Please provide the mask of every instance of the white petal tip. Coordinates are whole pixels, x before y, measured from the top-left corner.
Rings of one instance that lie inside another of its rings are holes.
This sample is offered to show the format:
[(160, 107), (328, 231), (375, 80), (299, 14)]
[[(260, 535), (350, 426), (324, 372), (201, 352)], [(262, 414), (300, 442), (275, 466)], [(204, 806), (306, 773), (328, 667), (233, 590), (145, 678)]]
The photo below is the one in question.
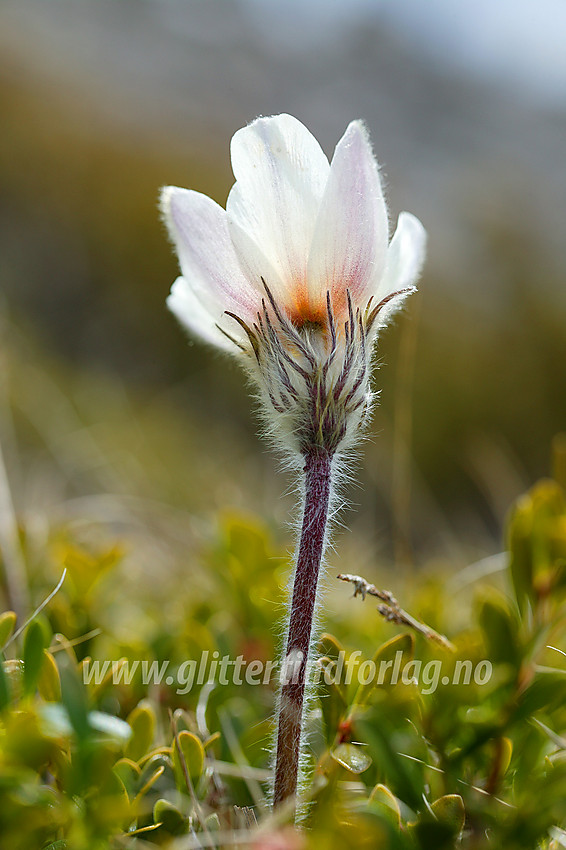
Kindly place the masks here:
[(399, 217), (399, 223), (406, 235), (405, 241), (407, 245), (406, 250), (410, 257), (412, 255), (413, 274), (411, 284), (415, 285), (421, 275), (423, 267), (425, 262), (428, 238), (427, 231), (419, 219), (411, 213), (406, 212), (402, 212)]
[(160, 191), (158, 203), (162, 218), (167, 226), (172, 225), (173, 211), (173, 207), (176, 199), (177, 199), (181, 196), (190, 194), (190, 190), (183, 189), (175, 186), (164, 186)]
[(160, 189), (158, 200), (158, 205), (162, 215), (165, 217), (169, 211), (171, 196), (173, 192), (175, 187), (169, 186), (165, 186)]
[(398, 220), (398, 225), (401, 225), (409, 231), (414, 239), (417, 239), (425, 245), (427, 240), (427, 232), (420, 220), (416, 216), (408, 212), (404, 211), (400, 213)]
[(346, 134), (351, 133), (355, 133), (360, 135), (364, 137), (365, 140), (369, 139), (369, 132), (364, 121), (361, 119), (356, 119), (350, 122), (346, 130)]
[(291, 126), (298, 127), (309, 132), (299, 119), (287, 113), (280, 113), (280, 114), (268, 116), (259, 116), (251, 121), (247, 126), (252, 127), (260, 124), (267, 125), (279, 125), (283, 128)]
[(349, 145), (356, 144), (369, 150), (373, 157), (373, 147), (369, 131), (364, 121), (360, 119), (356, 119), (349, 124), (343, 136), (343, 142)]
[(177, 315), (183, 304), (186, 303), (190, 295), (190, 291), (186, 281), (181, 275), (175, 281), (172, 286), (169, 294), (166, 299), (166, 305), (168, 309), (176, 315)]

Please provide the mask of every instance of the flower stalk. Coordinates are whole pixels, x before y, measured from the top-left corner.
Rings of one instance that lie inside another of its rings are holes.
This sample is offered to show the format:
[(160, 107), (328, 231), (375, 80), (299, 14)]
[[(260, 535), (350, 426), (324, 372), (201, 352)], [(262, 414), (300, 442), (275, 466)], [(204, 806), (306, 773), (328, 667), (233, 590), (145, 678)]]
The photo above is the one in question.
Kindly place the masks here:
[(273, 801), (275, 806), (296, 794), (298, 778), (305, 703), (305, 690), (309, 667), (309, 654), (317, 596), (319, 572), (324, 553), (331, 491), (332, 455), (327, 449), (314, 446), (304, 457), (305, 492), (302, 524), (293, 587), (289, 625), (285, 651), (279, 707)]
[(274, 805), (296, 797), (304, 739), (305, 700), (320, 569), (323, 561), (333, 486), (339, 461), (355, 448), (367, 424), (375, 397), (371, 387), (372, 354), (379, 332), (414, 290), (424, 260), (426, 236), (423, 226), (412, 214), (402, 212), (392, 238), (379, 170), (365, 127), (358, 121), (351, 122), (336, 147), (331, 163), (307, 128), (289, 114), (259, 118), (235, 134), (230, 147), (235, 181), (224, 209), (200, 193), (176, 187), (164, 187), (161, 197), (162, 214), (178, 255), (181, 271), (166, 303), (191, 334), (239, 359), (257, 387), (266, 433), (294, 469), (304, 470), (304, 503), (282, 676), (277, 735), (274, 787)]

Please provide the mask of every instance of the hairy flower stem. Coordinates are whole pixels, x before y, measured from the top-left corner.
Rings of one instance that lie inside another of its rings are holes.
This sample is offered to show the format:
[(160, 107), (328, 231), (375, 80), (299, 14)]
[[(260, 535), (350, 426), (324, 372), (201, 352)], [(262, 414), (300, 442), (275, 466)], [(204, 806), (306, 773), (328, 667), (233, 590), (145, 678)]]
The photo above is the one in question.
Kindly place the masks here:
[(301, 747), (306, 679), (308, 672), (308, 656), (312, 631), (320, 566), (324, 551), (330, 498), (332, 455), (326, 448), (315, 446), (304, 452), (305, 495), (303, 519), (296, 566), (287, 640), (284, 660), (279, 709), (274, 788), (274, 807), (296, 794)]

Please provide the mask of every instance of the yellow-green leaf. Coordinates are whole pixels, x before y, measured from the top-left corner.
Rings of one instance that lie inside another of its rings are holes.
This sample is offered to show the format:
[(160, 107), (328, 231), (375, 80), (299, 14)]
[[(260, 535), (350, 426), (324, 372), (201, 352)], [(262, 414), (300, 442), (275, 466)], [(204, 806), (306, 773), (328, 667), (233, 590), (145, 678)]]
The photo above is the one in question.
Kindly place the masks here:
[(0, 655), (0, 711), (4, 710), (10, 704), (10, 689), (9, 680), (5, 670), (3, 661)]
[(337, 746), (331, 753), (331, 757), (340, 765), (352, 773), (356, 774), (360, 774), (369, 768), (372, 762), (371, 758), (360, 746), (349, 743), (344, 743)]
[(517, 668), (521, 661), (521, 655), (516, 621), (506, 602), (503, 598), (496, 595), (491, 591), (489, 597), (484, 599), (481, 605), (479, 613), (479, 621), (486, 639), (486, 647), (490, 661), (497, 663), (507, 663)]
[(431, 805), (432, 811), (437, 819), (442, 822), (448, 824), (457, 835), (462, 831), (465, 821), (465, 809), (463, 800), (460, 795), (450, 794), (439, 798)]
[(188, 793), (187, 783), (183, 766), (183, 761), (193, 786), (195, 786), (202, 772), (204, 763), (204, 749), (202, 743), (193, 733), (186, 731), (181, 731), (177, 737), (179, 747), (181, 751), (181, 757), (176, 743), (174, 743), (173, 750), (173, 763), (177, 787), (183, 792)]
[(121, 758), (113, 765), (113, 770), (123, 783), (130, 796), (131, 796), (136, 782), (141, 774), (141, 770), (137, 763), (127, 758)]
[(48, 650), (43, 650), (43, 661), (38, 682), (38, 689), (43, 699), (49, 702), (59, 702), (61, 698), (61, 684), (59, 672), (54, 657)]
[(374, 688), (379, 686), (384, 687), (396, 683), (405, 664), (413, 657), (414, 647), (414, 638), (412, 634), (408, 633), (390, 639), (379, 647), (373, 657), (372, 661), (375, 677), (365, 684), (359, 684), (354, 700), (354, 704), (363, 705), (367, 702)]
[(139, 761), (148, 751), (153, 741), (156, 720), (154, 711), (151, 705), (146, 701), (142, 701), (138, 705), (130, 714), (127, 719), (128, 724), (132, 727), (132, 735), (125, 751), (125, 756), (134, 761)]
[(220, 831), (221, 827), (220, 821), (217, 813), (213, 812), (205, 818), (205, 826), (208, 831)]
[(24, 641), (23, 660), (24, 664), (23, 675), (23, 686), (24, 694), (28, 696), (34, 693), (37, 687), (43, 665), (44, 643), (44, 632), (39, 622), (33, 621), (27, 628)]
[(164, 829), (171, 835), (179, 835), (186, 831), (186, 821), (183, 815), (175, 806), (165, 799), (161, 798), (155, 803), (153, 811), (154, 824), (161, 824)]
[(11, 636), (13, 632), (16, 623), (17, 617), (16, 613), (13, 611), (5, 611), (0, 616), (0, 649), (4, 647), (4, 646)]
[(387, 787), (382, 784), (378, 784), (373, 788), (368, 801), (371, 807), (397, 828), (400, 828), (401, 820), (401, 814), (399, 805), (397, 799)]
[(342, 646), (334, 636), (328, 633), (323, 633), (318, 640), (317, 650), (320, 655), (329, 657), (331, 659), (336, 660), (344, 650)]

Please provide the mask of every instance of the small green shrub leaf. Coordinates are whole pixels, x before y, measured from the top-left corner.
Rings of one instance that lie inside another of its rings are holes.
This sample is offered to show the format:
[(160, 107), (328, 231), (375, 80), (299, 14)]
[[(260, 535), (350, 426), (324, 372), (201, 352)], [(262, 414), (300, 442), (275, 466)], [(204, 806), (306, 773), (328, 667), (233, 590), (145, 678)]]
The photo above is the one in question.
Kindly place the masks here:
[(459, 834), (463, 829), (465, 821), (465, 809), (463, 800), (460, 795), (450, 794), (441, 797), (434, 802), (431, 807), (434, 814), (438, 820), (447, 824), (453, 829), (455, 834)]
[(127, 722), (131, 728), (132, 732), (131, 736), (125, 751), (125, 756), (134, 761), (139, 761), (148, 751), (153, 741), (156, 720), (154, 711), (151, 705), (146, 701), (142, 701), (130, 714), (127, 719)]
[(24, 666), (23, 673), (23, 687), (24, 695), (29, 696), (33, 694), (37, 688), (43, 664), (44, 654), (44, 631), (40, 624), (36, 621), (32, 621), (26, 631), (24, 642), (23, 657)]
[(13, 611), (5, 611), (0, 616), (0, 649), (3, 648), (13, 633), (17, 619), (17, 614)]
[(340, 765), (352, 773), (356, 774), (360, 774), (369, 768), (372, 762), (371, 758), (360, 746), (349, 743), (343, 743), (338, 745), (335, 749), (331, 751), (331, 757)]
[(182, 761), (183, 760), (193, 786), (195, 786), (201, 775), (204, 763), (204, 749), (202, 743), (193, 733), (186, 731), (181, 731), (177, 737), (179, 747), (181, 751), (182, 757), (180, 757), (176, 742), (173, 745), (173, 763), (177, 788), (185, 793), (189, 793)]

